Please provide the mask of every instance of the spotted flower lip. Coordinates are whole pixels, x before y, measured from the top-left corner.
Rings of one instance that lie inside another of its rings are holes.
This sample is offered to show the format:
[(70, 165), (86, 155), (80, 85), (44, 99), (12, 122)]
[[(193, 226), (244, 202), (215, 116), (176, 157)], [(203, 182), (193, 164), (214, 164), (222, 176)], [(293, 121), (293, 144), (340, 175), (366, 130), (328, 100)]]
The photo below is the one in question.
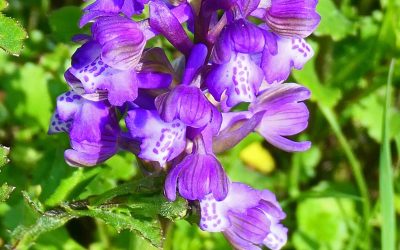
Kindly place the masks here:
[(128, 112), (125, 120), (130, 136), (140, 142), (140, 151), (138, 155), (142, 159), (159, 162), (162, 167), (165, 163), (173, 159), (181, 153), (185, 149), (186, 143), (186, 136), (185, 138), (186, 126), (181, 121), (175, 120), (168, 123), (161, 120), (156, 110), (147, 110), (139, 108), (136, 108), (129, 111)]
[(229, 192), (225, 199), (219, 201), (214, 198), (212, 194), (207, 195), (204, 199), (200, 201), (201, 215), (200, 226), (202, 230), (212, 232), (223, 232), (226, 237), (236, 249), (260, 249), (264, 245), (272, 249), (279, 249), (286, 243), (287, 237), (287, 229), (280, 224), (280, 221), (285, 218), (285, 214), (282, 210), (273, 193), (267, 190), (256, 190), (242, 183), (235, 182), (231, 184)]
[(266, 50), (263, 53), (261, 60), (261, 67), (264, 73), (266, 82), (270, 84), (275, 83), (281, 83), (287, 80), (293, 68), (298, 70), (302, 69), (305, 63), (313, 57), (314, 52), (310, 45), (306, 43), (305, 39), (299, 38), (290, 38), (276, 37), (277, 43), (277, 53), (273, 54)]

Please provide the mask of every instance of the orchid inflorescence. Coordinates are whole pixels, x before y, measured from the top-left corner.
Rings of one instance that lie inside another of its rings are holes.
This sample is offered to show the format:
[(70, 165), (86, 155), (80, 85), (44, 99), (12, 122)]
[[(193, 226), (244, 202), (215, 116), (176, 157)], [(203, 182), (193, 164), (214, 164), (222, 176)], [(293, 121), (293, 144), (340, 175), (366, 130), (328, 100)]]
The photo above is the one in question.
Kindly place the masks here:
[[(233, 147), (253, 131), (261, 134), (267, 142), (278, 148), (289, 152), (304, 151), (310, 148), (311, 143), (307, 141), (297, 142), (286, 138), (304, 130), (308, 126), (309, 111), (303, 102), (310, 97), (310, 90), (295, 83), (285, 83), (293, 68), (300, 69), (313, 55), (313, 50), (304, 39), (314, 31), (321, 18), (316, 12), (317, 0), (200, 0), (196, 1), (128, 0), (98, 0), (85, 8), (80, 23), (81, 27), (91, 22), (91, 35), (76, 35), (73, 40), (82, 44), (73, 55), (71, 66), (65, 73), (65, 78), (71, 89), (57, 98), (57, 108), (52, 118), (49, 133), (65, 132), (69, 134), (71, 146), (64, 154), (67, 163), (73, 166), (92, 166), (102, 163), (121, 150), (132, 152), (142, 163), (167, 173), (164, 188), (166, 197), (171, 201), (176, 199), (177, 194), (191, 202), (199, 202), (201, 218), (198, 224), (203, 231), (222, 232), (235, 249), (259, 249), (264, 245), (271, 249), (280, 249), (287, 241), (287, 230), (280, 222), (286, 217), (273, 193), (267, 190), (256, 190), (244, 184), (230, 181), (216, 155)], [(146, 47), (147, 41), (157, 36), (163, 36), (183, 55), (171, 63), (162, 48)], [(149, 18), (134, 22), (144, 10), (149, 6)], [(241, 103), (248, 103), (246, 110), (234, 108)]]

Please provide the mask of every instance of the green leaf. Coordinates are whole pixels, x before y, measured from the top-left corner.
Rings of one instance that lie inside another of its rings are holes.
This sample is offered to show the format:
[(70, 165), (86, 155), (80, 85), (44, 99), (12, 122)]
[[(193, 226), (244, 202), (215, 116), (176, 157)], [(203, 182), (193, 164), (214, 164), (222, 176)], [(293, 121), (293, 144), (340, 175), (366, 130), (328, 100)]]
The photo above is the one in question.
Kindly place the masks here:
[(45, 131), (47, 130), (52, 112), (53, 101), (49, 93), (48, 87), (50, 76), (44, 69), (39, 66), (32, 63), (28, 63), (19, 69), (19, 77), (14, 79), (9, 86), (6, 86), (7, 94), (6, 102), (7, 106), (21, 121), (26, 126), (31, 124), (30, 128), (40, 126)]
[(12, 240), (11, 241), (11, 249), (26, 249), (30, 247), (41, 234), (54, 230), (62, 226), (71, 219), (74, 218), (70, 215), (66, 214), (52, 214), (48, 213), (43, 215), (37, 220), (35, 224), (29, 227), (25, 227), (21, 226), (14, 230), (11, 236)]
[[(31, 226), (26, 228), (19, 227), (13, 234), (13, 241), (16, 246), (20, 248), (19, 241), (23, 242), (22, 248), (28, 246), (34, 242), (40, 234), (56, 229), (69, 220), (73, 218), (85, 217), (87, 216), (104, 221), (108, 225), (112, 226), (119, 232), (123, 230), (128, 230), (133, 231), (148, 241), (157, 248), (161, 248), (164, 240), (162, 229), (162, 221), (159, 216), (172, 220), (182, 219), (187, 214), (188, 206), (187, 201), (180, 197), (174, 202), (167, 201), (164, 195), (160, 194), (160, 182), (162, 178), (156, 177), (150, 177), (122, 185), (96, 197), (91, 197), (87, 200), (84, 200), (61, 204), (61, 208), (56, 208), (43, 213), (43, 205), (31, 199), (27, 193), (23, 193), (26, 201), (36, 213), (42, 214), (40, 218)], [(159, 185), (154, 185), (156, 181)]]
[(345, 249), (345, 241), (349, 238), (350, 234), (347, 224), (355, 214), (354, 203), (346, 199), (324, 198), (318, 199), (306, 199), (299, 204), (296, 212), (296, 216), (298, 225), (298, 231), (294, 238), (294, 243), (297, 249)]
[(321, 21), (317, 29), (314, 34), (318, 36), (323, 36), (327, 35), (332, 37), (333, 40), (337, 41), (342, 39), (346, 37), (347, 35), (355, 33), (355, 25), (341, 13), (339, 9), (335, 5), (335, 3), (331, 0), (319, 1), (317, 8), (317, 12), (322, 16)]
[(132, 216), (127, 209), (119, 208), (112, 208), (107, 207), (103, 208), (90, 208), (87, 210), (67, 210), (69, 214), (80, 217), (87, 216), (103, 220), (107, 224), (113, 226), (117, 231), (128, 230), (138, 233), (149, 241), (155, 246), (161, 248), (163, 239), (162, 234), (162, 230), (160, 222), (156, 219), (139, 219)]
[(396, 218), (394, 200), (394, 194), (392, 162), (389, 135), (390, 137), (389, 122), (389, 112), (391, 100), (390, 91), (394, 69), (395, 62), (393, 59), (390, 66), (388, 79), (387, 83), (386, 100), (383, 116), (382, 135), (382, 142), (380, 151), (379, 174), (379, 186), (381, 206), (382, 222), (381, 240), (382, 244), (382, 249), (395, 250), (396, 246)]
[[(19, 55), (23, 47), (23, 40), (27, 38), (27, 34), (23, 27), (15, 20), (11, 18), (7, 17), (0, 13), (0, 48), (16, 56)], [(0, 2), (0, 11), (7, 7), (7, 2), (2, 0)]]

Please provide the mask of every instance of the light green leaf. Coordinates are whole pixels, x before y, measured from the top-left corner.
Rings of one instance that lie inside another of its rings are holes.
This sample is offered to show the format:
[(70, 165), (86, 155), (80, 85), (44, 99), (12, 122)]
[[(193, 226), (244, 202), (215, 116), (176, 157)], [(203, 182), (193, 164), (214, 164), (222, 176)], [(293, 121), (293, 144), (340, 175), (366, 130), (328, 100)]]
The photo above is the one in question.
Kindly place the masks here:
[(317, 7), (317, 12), (322, 16), (321, 21), (317, 29), (314, 34), (318, 36), (323, 36), (327, 35), (332, 37), (333, 40), (337, 41), (342, 39), (346, 37), (347, 35), (355, 33), (355, 25), (341, 13), (339, 9), (335, 5), (335, 3), (331, 0), (326, 0), (322, 1), (319, 1)]
[(350, 232), (347, 224), (350, 218), (354, 217), (355, 210), (353, 202), (346, 199), (324, 198), (318, 199), (307, 199), (299, 204), (296, 212), (296, 216), (298, 224), (298, 231), (295, 236), (294, 243), (297, 249), (345, 249), (344, 246), (345, 240), (349, 238)]
[[(15, 20), (11, 18), (7, 17), (0, 13), (0, 48), (16, 56), (20, 53), (23, 47), (23, 40), (27, 38), (27, 34), (23, 27)], [(7, 7), (7, 1), (1, 0), (0, 3), (0, 11)]]
[(51, 76), (39, 66), (32, 63), (28, 63), (21, 67), (19, 73), (19, 78), (14, 79), (11, 83), (11, 86), (7, 86), (8, 93), (6, 101), (7, 105), (15, 114), (20, 119), (24, 121), (24, 125), (36, 126), (39, 124), (42, 129), (46, 132), (51, 117), (53, 102), (48, 90), (48, 82)]

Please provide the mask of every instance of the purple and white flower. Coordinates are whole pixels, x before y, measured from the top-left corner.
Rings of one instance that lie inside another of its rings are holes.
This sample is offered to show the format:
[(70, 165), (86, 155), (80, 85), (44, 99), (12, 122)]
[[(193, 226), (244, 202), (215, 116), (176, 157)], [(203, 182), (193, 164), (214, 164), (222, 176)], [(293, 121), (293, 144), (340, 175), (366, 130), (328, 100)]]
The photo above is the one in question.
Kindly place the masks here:
[(286, 243), (287, 237), (287, 229), (279, 222), (287, 216), (282, 210), (273, 193), (267, 190), (262, 191), (253, 189), (245, 184), (235, 182), (231, 184), (229, 192), (224, 200), (217, 200), (213, 194), (207, 195), (204, 199), (200, 200), (201, 213), (200, 228), (205, 231), (214, 232), (223, 232), (224, 235), (236, 249), (248, 250), (249, 249), (260, 250), (264, 245), (273, 250), (278, 250)]

